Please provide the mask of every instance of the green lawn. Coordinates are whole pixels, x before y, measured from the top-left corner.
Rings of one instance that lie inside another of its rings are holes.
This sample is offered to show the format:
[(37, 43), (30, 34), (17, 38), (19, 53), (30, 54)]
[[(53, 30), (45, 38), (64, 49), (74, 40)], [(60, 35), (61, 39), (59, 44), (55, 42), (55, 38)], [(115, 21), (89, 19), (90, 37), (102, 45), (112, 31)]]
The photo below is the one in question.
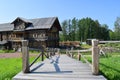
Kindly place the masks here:
[(0, 50), (0, 53), (14, 53), (16, 51), (12, 50)]
[(21, 66), (22, 62), (21, 64), (22, 60), (20, 58), (16, 58), (12, 59), (13, 58), (10, 58), (6, 59), (0, 59), (0, 80), (6, 80), (4, 79), (9, 80), (15, 75), (19, 72), (21, 71)]
[(100, 70), (108, 79), (109, 80), (120, 80), (120, 56), (110, 56), (112, 57), (104, 58), (100, 58)]
[[(0, 53), (14, 53), (16, 51), (12, 50), (0, 50)], [(29, 50), (29, 53), (33, 53), (38, 54), (41, 52), (39, 51), (33, 50)]]
[[(21, 71), (22, 67), (22, 59), (20, 58), (7, 58), (5, 59), (0, 59), (0, 80), (11, 80), (13, 76), (14, 76), (19, 72)], [(34, 60), (35, 58), (36, 57), (32, 57), (31, 59), (30, 57), (30, 62)]]
[(80, 46), (84, 49), (88, 49), (92, 47), (93, 46), (91, 46), (87, 44), (83, 44)]
[[(120, 80), (120, 55), (110, 55), (107, 57), (100, 57), (100, 63), (99, 68), (101, 73), (109, 80)], [(91, 62), (91, 57), (89, 55), (85, 55), (89, 62)], [(118, 54), (119, 54), (119, 53), (118, 52)]]

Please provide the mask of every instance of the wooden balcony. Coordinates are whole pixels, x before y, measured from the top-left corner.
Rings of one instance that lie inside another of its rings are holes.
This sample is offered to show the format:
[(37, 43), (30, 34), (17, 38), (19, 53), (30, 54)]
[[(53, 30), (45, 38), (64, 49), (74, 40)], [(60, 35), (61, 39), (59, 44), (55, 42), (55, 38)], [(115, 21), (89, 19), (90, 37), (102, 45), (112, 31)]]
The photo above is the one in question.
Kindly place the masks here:
[(29, 40), (35, 40), (40, 41), (44, 41), (48, 40), (48, 36), (44, 36), (44, 37), (32, 38), (26, 38)]
[(20, 41), (25, 39), (24, 38), (18, 37), (16, 38), (7, 39), (9, 40), (7, 41), (18, 42), (22, 42)]

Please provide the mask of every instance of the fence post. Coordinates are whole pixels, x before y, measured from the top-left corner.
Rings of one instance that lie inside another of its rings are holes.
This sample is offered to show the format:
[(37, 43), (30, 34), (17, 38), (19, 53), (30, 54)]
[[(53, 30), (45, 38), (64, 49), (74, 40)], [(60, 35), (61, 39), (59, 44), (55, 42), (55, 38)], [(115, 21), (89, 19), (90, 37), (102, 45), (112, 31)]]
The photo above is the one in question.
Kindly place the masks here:
[(99, 50), (98, 46), (99, 42), (98, 40), (92, 40), (92, 72), (94, 75), (98, 75), (99, 73)]
[(29, 73), (30, 72), (29, 65), (29, 55), (28, 42), (27, 40), (22, 40), (22, 69), (23, 73)]
[(81, 56), (79, 50), (78, 51), (78, 61), (82, 60), (81, 59)]
[(42, 53), (41, 60), (42, 61), (44, 61), (44, 56), (45, 52), (44, 54), (45, 50), (45, 46), (43, 44), (41, 47), (42, 52), (41, 55)]
[(42, 49), (42, 53), (40, 54), (42, 54), (41, 59), (41, 61), (44, 61), (44, 51)]

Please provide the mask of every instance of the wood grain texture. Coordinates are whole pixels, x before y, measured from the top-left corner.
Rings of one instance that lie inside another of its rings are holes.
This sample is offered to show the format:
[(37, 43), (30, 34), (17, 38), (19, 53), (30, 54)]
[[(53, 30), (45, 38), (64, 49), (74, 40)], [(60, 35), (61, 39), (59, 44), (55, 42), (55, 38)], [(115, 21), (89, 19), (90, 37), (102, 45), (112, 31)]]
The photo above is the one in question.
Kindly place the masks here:
[(92, 75), (92, 73), (91, 69), (88, 64), (84, 63), (83, 63), (80, 61), (78, 61), (69, 57), (66, 55), (56, 55), (51, 58), (50, 59), (46, 59), (42, 62), (38, 62), (32, 66), (31, 65), (30, 71), (31, 69), (31, 73), (25, 74), (24, 74), (21, 72), (16, 75), (13, 79), (14, 80), (107, 80), (101, 75), (97, 75), (99, 76)]

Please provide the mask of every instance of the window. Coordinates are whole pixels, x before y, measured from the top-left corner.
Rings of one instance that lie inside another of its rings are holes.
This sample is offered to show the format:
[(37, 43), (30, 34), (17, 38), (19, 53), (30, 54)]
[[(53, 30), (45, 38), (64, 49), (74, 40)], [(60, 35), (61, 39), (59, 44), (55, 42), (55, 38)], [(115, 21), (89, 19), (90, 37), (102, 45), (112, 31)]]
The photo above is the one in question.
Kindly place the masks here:
[(38, 38), (37, 33), (33, 33), (33, 38), (37, 38), (37, 36)]

